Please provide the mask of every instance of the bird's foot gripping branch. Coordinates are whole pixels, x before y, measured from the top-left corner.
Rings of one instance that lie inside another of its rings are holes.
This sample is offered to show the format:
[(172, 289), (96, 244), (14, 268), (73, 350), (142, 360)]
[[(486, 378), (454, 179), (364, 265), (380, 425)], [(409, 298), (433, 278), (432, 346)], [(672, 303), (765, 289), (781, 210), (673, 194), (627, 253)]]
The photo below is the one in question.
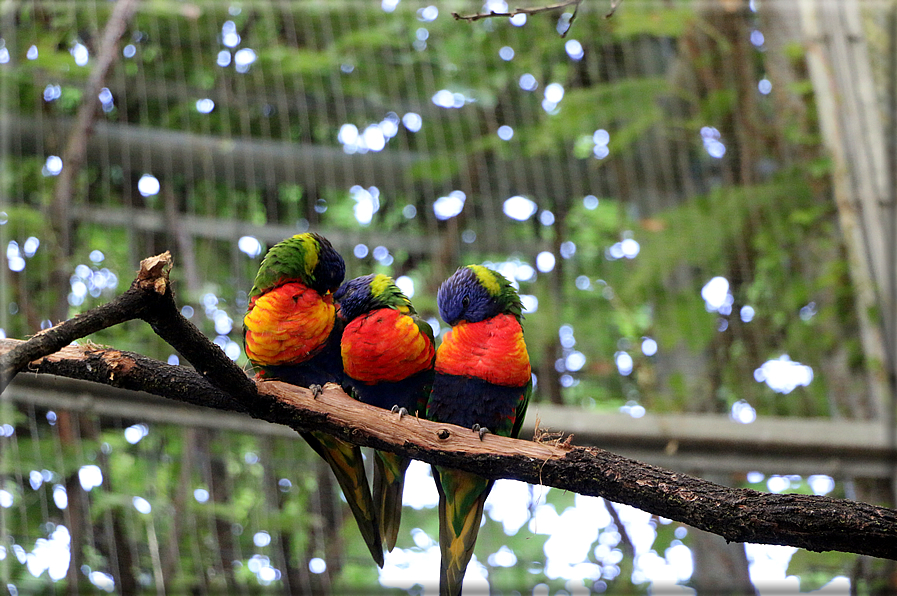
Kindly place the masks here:
[[(724, 487), (704, 480), (634, 461), (603, 450), (531, 441), (486, 434), (482, 440), (467, 428), (405, 416), (355, 401), (334, 384), (328, 384), (316, 400), (309, 390), (276, 381), (253, 381), (177, 310), (168, 276), (172, 257), (167, 253), (144, 260), (130, 289), (112, 301), (24, 340), (0, 340), (0, 368), (3, 389), (18, 372), (56, 375), (147, 392), (181, 402), (239, 412), (301, 431), (314, 431), (334, 435), (352, 443), (413, 458), (442, 467), (459, 469), (491, 479), (509, 478), (610, 499), (720, 535), (728, 541), (789, 545), (815, 551), (836, 550), (897, 560), (897, 511), (860, 502), (811, 495), (775, 494)], [(70, 345), (75, 341), (102, 329), (133, 319), (144, 320), (194, 367), (173, 366), (141, 355), (93, 345)]]

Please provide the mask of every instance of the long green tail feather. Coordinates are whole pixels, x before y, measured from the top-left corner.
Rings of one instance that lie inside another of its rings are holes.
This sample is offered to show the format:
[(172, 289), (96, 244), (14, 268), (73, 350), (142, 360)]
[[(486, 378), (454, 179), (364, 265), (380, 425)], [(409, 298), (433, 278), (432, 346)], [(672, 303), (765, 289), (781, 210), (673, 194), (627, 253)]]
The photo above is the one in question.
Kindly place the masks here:
[(392, 551), (396, 543), (401, 520), (403, 491), (405, 475), (410, 459), (386, 452), (376, 452), (374, 460), (373, 500), (376, 505), (380, 524), (380, 532), (385, 542), (387, 552)]
[(434, 467), (433, 472), (439, 494), (439, 523), (441, 558), (440, 581), (440, 596), (460, 596), (464, 576), (474, 548), (481, 522), (485, 502), (494, 482), (473, 474), (452, 469)]
[(383, 567), (384, 559), (382, 541), (373, 500), (370, 491), (359, 447), (327, 434), (315, 432), (303, 432), (302, 435), (309, 444), (330, 466), (346, 498), (364, 540), (373, 558), (379, 567)]

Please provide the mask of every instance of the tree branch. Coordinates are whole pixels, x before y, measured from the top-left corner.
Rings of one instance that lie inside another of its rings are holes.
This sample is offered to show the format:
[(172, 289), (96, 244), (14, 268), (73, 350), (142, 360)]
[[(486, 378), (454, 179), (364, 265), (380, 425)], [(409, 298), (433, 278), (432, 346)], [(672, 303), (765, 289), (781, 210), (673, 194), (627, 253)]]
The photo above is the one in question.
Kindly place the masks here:
[[(567, 24), (567, 27), (561, 35), (562, 38), (566, 36), (577, 16), (580, 5), (585, 0), (565, 0), (556, 4), (529, 8), (519, 7), (510, 12), (498, 12), (493, 10), (488, 13), (479, 13), (468, 15), (462, 15), (456, 12), (451, 13), (455, 20), (463, 20), (472, 22), (486, 18), (497, 17), (505, 17), (509, 18), (520, 14), (531, 15), (557, 10), (573, 6), (573, 12)], [(618, 4), (622, 0), (614, 0), (610, 11), (605, 18), (612, 16)]]
[[(559, 441), (545, 443), (488, 435), (481, 441), (470, 429), (395, 414), (352, 400), (335, 385), (328, 385), (316, 400), (308, 390), (275, 381), (253, 381), (177, 311), (168, 280), (169, 254), (145, 260), (133, 286), (119, 298), (37, 335), (29, 341), (0, 340), (0, 361), (18, 370), (82, 379), (129, 389), (137, 389), (187, 403), (241, 412), (298, 430), (315, 430), (333, 434), (360, 445), (398, 453), (433, 464), (458, 468), (490, 478), (510, 478), (621, 502), (719, 535), (729, 541), (790, 545), (814, 551), (835, 550), (897, 559), (897, 511), (854, 501), (819, 496), (763, 493), (746, 489), (734, 489), (625, 458), (600, 449), (573, 447)], [(131, 318), (145, 319), (201, 372), (163, 363), (137, 354), (97, 346), (66, 346), (79, 333)], [(134, 309), (133, 314), (108, 315), (113, 306)], [(61, 341), (64, 348), (51, 354)]]
[(179, 352), (216, 387), (248, 400), (257, 399), (255, 386), (218, 346), (212, 343), (189, 321), (182, 316), (175, 303), (169, 278), (172, 261), (170, 253), (166, 252), (143, 260), (136, 277), (127, 291), (112, 301), (40, 332), (11, 351), (0, 356), (0, 393), (6, 387), (13, 377), (33, 360), (56, 352), (72, 342), (103, 329), (134, 319), (141, 319), (149, 323), (155, 332)]
[(520, 7), (515, 8), (512, 12), (498, 12), (493, 10), (488, 13), (478, 13), (470, 15), (462, 15), (456, 12), (451, 13), (455, 20), (464, 20), (472, 22), (486, 18), (495, 17), (512, 17), (520, 14), (531, 15), (557, 10), (571, 6), (575, 6), (575, 11), (584, 0), (566, 0), (556, 4), (530, 8)]
[(604, 18), (607, 19), (611, 18), (614, 14), (619, 6), (622, 2), (622, 0), (612, 0), (610, 9), (608, 13), (606, 14)]

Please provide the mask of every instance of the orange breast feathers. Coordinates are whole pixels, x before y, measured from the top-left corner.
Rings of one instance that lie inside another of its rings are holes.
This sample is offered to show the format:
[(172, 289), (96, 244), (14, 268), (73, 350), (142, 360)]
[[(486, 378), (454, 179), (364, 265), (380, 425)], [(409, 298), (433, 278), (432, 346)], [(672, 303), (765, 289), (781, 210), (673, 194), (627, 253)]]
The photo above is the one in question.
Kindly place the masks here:
[(477, 323), (460, 322), (446, 333), (437, 353), (435, 368), (437, 373), (471, 377), (475, 377), (497, 385), (515, 387), (526, 385), (531, 379), (531, 369), (521, 326), (513, 315), (500, 315)]
[(399, 381), (432, 366), (435, 350), (433, 343), (421, 332), (411, 317), (391, 308), (382, 308), (370, 312), (351, 321), (343, 331), (341, 350), (344, 369), (347, 375), (356, 380), (368, 384)]
[(322, 298), (319, 293), (298, 282), (286, 284), (255, 298), (250, 304), (249, 310), (244, 319), (245, 333), (245, 346), (248, 358), (256, 365), (267, 366), (302, 363), (315, 354), (325, 343), (333, 328), (335, 321), (335, 308), (330, 294)]

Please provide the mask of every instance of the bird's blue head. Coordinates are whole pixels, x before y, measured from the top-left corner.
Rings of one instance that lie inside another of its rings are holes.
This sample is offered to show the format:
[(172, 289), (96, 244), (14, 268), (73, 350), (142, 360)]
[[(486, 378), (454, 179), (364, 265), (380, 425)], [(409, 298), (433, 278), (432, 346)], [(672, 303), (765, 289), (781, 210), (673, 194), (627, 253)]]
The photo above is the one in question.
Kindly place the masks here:
[(479, 265), (469, 265), (459, 269), (439, 287), (437, 298), (437, 303), (440, 315), (446, 323), (453, 326), (462, 320), (473, 323), (482, 321), (501, 314), (513, 314), (518, 320), (522, 320), (522, 304), (516, 291), (508, 280), (503, 275)]
[(310, 287), (314, 288), (319, 292), (334, 291), (343, 281), (345, 274), (345, 263), (342, 257), (327, 239), (319, 234), (313, 233), (312, 235), (318, 243), (318, 261), (313, 273), (314, 277), (314, 281)]
[(416, 314), (409, 300), (401, 291), (391, 277), (381, 274), (372, 274), (352, 279), (341, 286), (334, 294), (334, 301), (338, 303), (340, 316), (347, 322), (363, 314), (379, 308), (393, 308), (407, 314)]

